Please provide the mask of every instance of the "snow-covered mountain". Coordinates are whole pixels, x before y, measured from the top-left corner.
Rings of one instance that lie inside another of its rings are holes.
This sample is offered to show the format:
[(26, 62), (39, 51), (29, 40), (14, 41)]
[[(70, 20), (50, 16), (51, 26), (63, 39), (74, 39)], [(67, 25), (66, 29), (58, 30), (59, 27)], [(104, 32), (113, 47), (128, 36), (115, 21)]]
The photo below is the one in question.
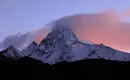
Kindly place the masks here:
[(8, 36), (4, 38), (2, 42), (0, 42), (0, 52), (1, 50), (1, 49), (5, 49), (9, 47), (11, 45), (12, 45), (18, 49), (18, 50), (22, 50), (26, 48), (28, 45), (29, 47), (29, 43), (30, 44), (34, 41), (36, 41), (38, 44), (37, 39), (38, 37), (39, 39), (39, 36), (45, 37), (51, 30), (51, 23), (49, 23), (42, 28), (34, 30), (24, 33), (19, 33), (12, 35), (8, 35)]
[(21, 57), (24, 57), (24, 54), (20, 51), (11, 45), (12, 46), (10, 46), (6, 49), (0, 52), (1, 54), (5, 55), (5, 56), (10, 58), (17, 59)]
[(79, 41), (75, 34), (73, 32), (71, 28), (70, 27), (62, 26), (57, 26), (53, 28), (52, 32), (51, 32), (43, 39), (39, 45), (36, 44), (36, 42), (33, 42), (21, 52), (13, 47), (14, 46), (11, 46), (2, 52), (5, 56), (10, 57), (16, 59), (20, 57), (27, 56), (31, 57), (35, 59), (37, 59), (43, 62), (44, 63), (54, 64), (59, 62), (62, 61), (67, 61), (69, 62), (77, 60), (90, 59), (97, 58), (101, 58), (109, 60), (127, 61), (130, 61), (130, 54), (123, 52), (119, 51), (109, 47), (102, 44), (98, 45), (99, 44), (92, 44), (86, 43)]
[[(27, 52), (31, 53), (30, 54), (29, 56), (36, 59), (40, 60), (45, 63), (54, 64), (61, 61), (72, 61), (86, 59), (98, 58), (102, 58), (110, 60), (128, 61), (130, 60), (130, 54), (113, 49), (102, 44), (99, 45), (95, 44), (90, 44), (84, 43), (78, 40), (76, 36), (73, 32), (69, 27), (59, 26), (58, 26), (54, 28), (53, 31), (48, 34), (47, 37), (42, 40), (39, 46), (35, 45), (35, 47), (31, 48), (27, 48)], [(32, 44), (34, 44), (33, 42)]]
[(33, 54), (31, 53), (36, 51), (35, 50), (39, 47), (38, 46), (36, 42), (34, 40), (31, 44), (21, 51), (25, 54), (23, 55), (27, 55), (26, 56)]

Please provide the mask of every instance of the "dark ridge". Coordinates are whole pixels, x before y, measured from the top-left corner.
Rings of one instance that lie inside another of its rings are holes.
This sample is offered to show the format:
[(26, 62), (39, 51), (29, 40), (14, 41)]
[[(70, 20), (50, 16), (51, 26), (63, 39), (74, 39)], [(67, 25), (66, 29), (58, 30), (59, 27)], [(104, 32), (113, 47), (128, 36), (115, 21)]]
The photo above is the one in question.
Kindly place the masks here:
[[(64, 61), (53, 65), (45, 64), (38, 60), (33, 59), (29, 57), (24, 57), (17, 60), (13, 60), (6, 57), (2, 55), (0, 55), (0, 73), (1, 77), (12, 79), (16, 78), (17, 77), (27, 79), (33, 79), (40, 80), (38, 79), (49, 80), (88, 80), (90, 78), (100, 78), (100, 79), (105, 77), (105, 79), (108, 78), (118, 77), (118, 78), (123, 76), (124, 74), (126, 79), (127, 76), (125, 75), (129, 75), (130, 69), (130, 62), (116, 61), (112, 61), (101, 59), (90, 59), (78, 61), (70, 62), (66, 62)], [(12, 78), (8, 77), (6, 76), (12, 76)]]
[(38, 45), (35, 41), (31, 42), (36, 45)]
[[(15, 61), (11, 58), (9, 58), (3, 55), (1, 51), (0, 56), (0, 67), (5, 67), (3, 66), (9, 67), (15, 64)], [(3, 51), (3, 53), (4, 53), (4, 52)]]
[[(24, 65), (25, 66), (26, 65), (27, 66), (35, 65), (40, 66), (38, 65), (43, 65), (44, 63), (39, 60), (36, 60), (27, 56), (25, 57), (23, 57), (17, 60), (16, 61), (19, 66), (20, 64), (20, 67)], [(30, 65), (28, 65), (28, 64), (29, 64)], [(47, 65), (47, 64), (46, 63), (46, 65)], [(49, 64), (48, 63), (48, 65), (49, 65)]]

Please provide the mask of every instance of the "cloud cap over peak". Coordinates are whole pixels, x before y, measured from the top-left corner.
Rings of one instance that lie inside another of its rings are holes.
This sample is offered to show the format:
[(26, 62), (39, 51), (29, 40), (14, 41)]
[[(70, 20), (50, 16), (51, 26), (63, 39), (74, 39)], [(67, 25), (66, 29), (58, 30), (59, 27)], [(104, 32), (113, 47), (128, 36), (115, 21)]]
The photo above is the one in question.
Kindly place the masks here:
[(116, 14), (115, 12), (109, 11), (104, 11), (104, 12), (96, 14), (80, 14), (69, 16), (64, 17), (57, 20), (55, 22), (56, 25), (54, 26), (61, 25), (68, 26), (72, 28), (72, 29), (79, 39), (85, 41), (85, 40), (87, 41), (88, 40), (93, 42), (97, 44), (103, 43), (104, 44), (114, 48), (117, 49), (124, 51), (129, 51), (130, 49), (130, 23), (122, 22), (120, 19), (120, 15)]

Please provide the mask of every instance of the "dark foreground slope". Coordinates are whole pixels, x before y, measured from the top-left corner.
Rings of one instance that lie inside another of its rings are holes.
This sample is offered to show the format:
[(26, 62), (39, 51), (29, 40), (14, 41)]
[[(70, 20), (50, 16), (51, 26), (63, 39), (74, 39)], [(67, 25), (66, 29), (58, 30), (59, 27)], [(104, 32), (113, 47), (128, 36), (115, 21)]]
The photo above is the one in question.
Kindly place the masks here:
[[(0, 78), (1, 78), (3, 77), (4, 79), (5, 80), (5, 78), (14, 79), (18, 79), (16, 80), (23, 79), (34, 79), (39, 80), (41, 78), (43, 80), (77, 80), (85, 80), (94, 78), (105, 79), (113, 79), (113, 77), (117, 77), (117, 78), (121, 77), (125, 78), (128, 77), (130, 70), (130, 62), (124, 62), (114, 61), (110, 61), (102, 59), (96, 59), (86, 60), (71, 62), (61, 62), (54, 65), (44, 64), (41, 62), (37, 60), (31, 59), (33, 58), (26, 57), (19, 59), (15, 61), (7, 58), (3, 56), (0, 56)], [(4, 62), (2, 62), (3, 60), (4, 58)], [(127, 72), (129, 73), (126, 73)], [(124, 75), (126, 76), (123, 76)]]

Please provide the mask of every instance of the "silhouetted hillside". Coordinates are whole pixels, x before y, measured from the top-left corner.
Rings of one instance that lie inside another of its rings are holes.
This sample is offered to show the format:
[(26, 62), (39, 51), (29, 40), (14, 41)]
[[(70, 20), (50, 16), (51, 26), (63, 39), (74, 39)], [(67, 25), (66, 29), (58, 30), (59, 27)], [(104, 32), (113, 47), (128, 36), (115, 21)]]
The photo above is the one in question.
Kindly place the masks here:
[[(129, 73), (130, 69), (130, 62), (126, 62), (112, 61), (101, 59), (95, 59), (85, 60), (70, 62), (62, 62), (52, 65), (47, 64), (43, 64), (42, 62), (28, 57), (24, 57), (19, 59), (15, 61), (7, 58), (7, 57), (0, 55), (0, 69), (1, 73), (0, 73), (2, 77), (5, 76), (4, 78), (9, 78), (9, 77), (6, 76), (11, 76), (10, 78), (15, 78), (17, 79), (16, 76), (20, 78), (24, 78), (27, 79), (27, 78), (31, 79), (35, 79), (37, 80), (41, 78), (44, 80), (77, 80), (86, 80), (90, 78), (101, 78), (106, 77), (104, 78), (118, 77), (122, 77), (124, 74), (127, 75), (126, 71), (127, 72)], [(1, 66), (2, 64), (2, 68)]]
[(13, 62), (16, 62), (12, 59), (5, 56), (1, 54), (0, 55), (0, 65), (1, 67), (4, 66), (2, 67), (7, 66), (12, 66), (16, 63)]

